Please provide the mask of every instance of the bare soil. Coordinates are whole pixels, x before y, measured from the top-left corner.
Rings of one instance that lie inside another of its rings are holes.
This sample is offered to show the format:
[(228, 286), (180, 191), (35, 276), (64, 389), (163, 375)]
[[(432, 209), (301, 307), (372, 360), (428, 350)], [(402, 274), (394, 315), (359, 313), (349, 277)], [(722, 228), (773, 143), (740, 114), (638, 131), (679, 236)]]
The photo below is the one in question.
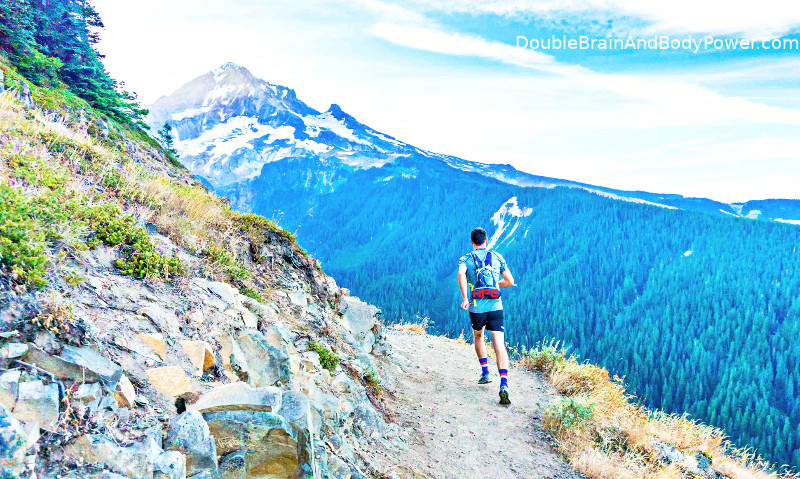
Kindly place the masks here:
[(541, 414), (544, 408), (561, 399), (540, 375), (512, 367), (509, 372), (511, 406), (499, 406), (499, 376), (490, 356), (493, 383), (479, 386), (480, 368), (472, 345), (440, 337), (404, 332), (391, 332), (389, 339), (396, 352), (411, 361), (403, 376), (399, 378), (395, 395), (389, 406), (397, 413), (397, 421), (402, 427), (411, 432), (408, 449), (395, 459), (398, 463), (393, 469), (397, 476), (404, 478), (418, 478), (425, 477), (446, 479), (477, 478), (547, 478), (576, 479), (584, 476), (572, 470), (550, 446), (541, 427)]

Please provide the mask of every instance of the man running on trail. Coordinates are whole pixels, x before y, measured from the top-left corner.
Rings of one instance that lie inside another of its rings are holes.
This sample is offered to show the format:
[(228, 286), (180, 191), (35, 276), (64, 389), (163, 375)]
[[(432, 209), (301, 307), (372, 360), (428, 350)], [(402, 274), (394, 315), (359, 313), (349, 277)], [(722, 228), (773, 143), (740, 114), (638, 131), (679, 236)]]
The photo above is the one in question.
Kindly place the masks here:
[(500, 404), (510, 404), (507, 380), (507, 370), (509, 361), (504, 342), (503, 311), (500, 289), (514, 286), (514, 280), (503, 257), (499, 253), (487, 249), (488, 233), (482, 228), (476, 228), (471, 233), (471, 240), (473, 251), (461, 257), (459, 261), (458, 281), (462, 297), (461, 308), (469, 311), (474, 337), (474, 345), (482, 370), (478, 384), (486, 384), (491, 382), (488, 366), (487, 354), (483, 336), (484, 328), (489, 330), (492, 336), (492, 343), (497, 361), (498, 371), (501, 379), (500, 390)]

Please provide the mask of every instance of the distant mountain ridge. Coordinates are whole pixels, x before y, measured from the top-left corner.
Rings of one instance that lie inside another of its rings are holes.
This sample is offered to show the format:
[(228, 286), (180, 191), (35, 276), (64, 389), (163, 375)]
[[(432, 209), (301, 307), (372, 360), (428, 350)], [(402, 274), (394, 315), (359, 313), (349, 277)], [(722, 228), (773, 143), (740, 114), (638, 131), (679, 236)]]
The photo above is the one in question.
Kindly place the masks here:
[(456, 169), (476, 173), (518, 186), (551, 188), (556, 187), (579, 188), (612, 199), (715, 214), (800, 223), (800, 200), (763, 200), (729, 204), (705, 198), (692, 198), (679, 195), (620, 190), (526, 173), (504, 164), (485, 164), (423, 150), (366, 126), (334, 104), (325, 112), (319, 112), (298, 99), (294, 90), (256, 78), (245, 67), (232, 63), (226, 63), (217, 69), (194, 79), (172, 94), (159, 98), (150, 108), (149, 123), (157, 128), (167, 121), (175, 128), (182, 160), (193, 172), (207, 180), (216, 188), (256, 178), (265, 164), (287, 158), (316, 160), (315, 170), (319, 173), (316, 187), (323, 191), (336, 187), (329, 180), (339, 167), (350, 170), (382, 166), (394, 162), (400, 157), (413, 157), (439, 160)]

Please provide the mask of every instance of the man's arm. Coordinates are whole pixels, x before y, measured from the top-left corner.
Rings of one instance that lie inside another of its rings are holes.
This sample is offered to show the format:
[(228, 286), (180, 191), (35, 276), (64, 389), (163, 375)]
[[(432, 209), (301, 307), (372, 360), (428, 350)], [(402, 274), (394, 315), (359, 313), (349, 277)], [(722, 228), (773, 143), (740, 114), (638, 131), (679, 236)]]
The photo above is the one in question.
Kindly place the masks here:
[(468, 291), (468, 287), (466, 275), (467, 268), (465, 264), (460, 264), (458, 272), (458, 282), (462, 297), (462, 301), (461, 308), (465, 310), (469, 308)]
[(503, 288), (512, 287), (510, 286), (515, 286), (514, 280), (512, 275), (508, 269), (506, 269), (501, 273), (503, 279), (498, 283), (498, 287)]

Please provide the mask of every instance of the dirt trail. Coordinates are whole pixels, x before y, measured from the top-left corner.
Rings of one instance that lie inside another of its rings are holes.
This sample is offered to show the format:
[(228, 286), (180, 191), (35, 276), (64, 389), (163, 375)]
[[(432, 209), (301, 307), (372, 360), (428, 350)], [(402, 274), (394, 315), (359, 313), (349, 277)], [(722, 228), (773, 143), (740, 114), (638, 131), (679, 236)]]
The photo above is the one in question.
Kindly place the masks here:
[(490, 361), (493, 382), (487, 385), (477, 385), (480, 369), (472, 346), (439, 337), (403, 332), (392, 332), (389, 337), (395, 351), (412, 362), (398, 382), (396, 400), (392, 402), (400, 425), (413, 431), (408, 450), (404, 451), (397, 472), (402, 477), (429, 477), (445, 479), (479, 478), (483, 479), (506, 478), (550, 478), (575, 479), (583, 477), (563, 462), (542, 437), (541, 412), (545, 406), (559, 400), (553, 389), (533, 373), (512, 368), (508, 371), (512, 405), (505, 407), (498, 404), (499, 378), (491, 356)]

